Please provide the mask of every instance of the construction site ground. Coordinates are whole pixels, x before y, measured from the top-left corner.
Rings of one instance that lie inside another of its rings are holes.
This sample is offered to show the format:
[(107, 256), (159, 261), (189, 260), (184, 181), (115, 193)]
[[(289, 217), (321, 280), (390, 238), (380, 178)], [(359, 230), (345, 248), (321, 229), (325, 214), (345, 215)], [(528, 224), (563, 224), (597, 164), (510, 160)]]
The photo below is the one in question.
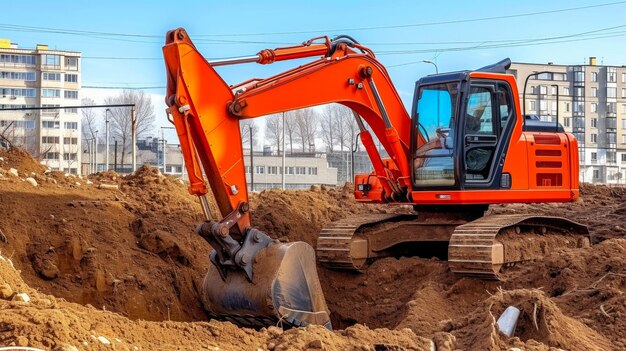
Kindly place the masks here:
[[(544, 259), (509, 268), (503, 281), (481, 281), (454, 277), (444, 260), (433, 257), (393, 257), (377, 260), (362, 273), (337, 272), (318, 267), (321, 282), (332, 316), (335, 332), (315, 326), (285, 330), (274, 327), (257, 330), (240, 328), (230, 323), (209, 320), (198, 295), (207, 268), (210, 246), (192, 230), (202, 219), (199, 204), (179, 178), (161, 175), (156, 168), (142, 167), (133, 175), (123, 177), (112, 172), (98, 173), (85, 179), (49, 171), (20, 150), (0, 151), (0, 346), (16, 345), (52, 350), (451, 350), (622, 350), (626, 349), (626, 228), (626, 188), (583, 185), (579, 201), (565, 204), (522, 204), (490, 206), (491, 213), (536, 213), (566, 217), (590, 226), (593, 246), (586, 248), (556, 250)], [(268, 190), (251, 195), (252, 218), (256, 227), (283, 241), (303, 240), (315, 246), (317, 235), (324, 224), (349, 216), (375, 212), (408, 212), (410, 207), (361, 205), (355, 202), (350, 185), (343, 188), (314, 187), (310, 190)], [(510, 304), (520, 308), (521, 314), (514, 338), (499, 334), (495, 321)]]

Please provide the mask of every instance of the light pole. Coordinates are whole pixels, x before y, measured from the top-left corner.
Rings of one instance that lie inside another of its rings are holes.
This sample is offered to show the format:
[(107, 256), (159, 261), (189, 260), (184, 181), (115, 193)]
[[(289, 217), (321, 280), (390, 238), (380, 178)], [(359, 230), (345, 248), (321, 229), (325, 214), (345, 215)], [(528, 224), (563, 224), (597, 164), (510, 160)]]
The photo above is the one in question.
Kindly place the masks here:
[[(437, 95), (437, 128), (441, 127), (440, 126), (440, 93), (438, 90)], [(435, 66), (436, 74), (438, 74), (438, 67), (436, 63), (432, 61), (428, 60), (423, 60), (422, 62), (424, 63), (431, 64)]]
[(254, 192), (254, 171), (253, 142), (253, 134), (252, 123), (251, 123), (247, 126), (249, 127), (250, 149), (250, 179), (251, 181), (250, 186), (250, 190)]
[(109, 171), (109, 120), (108, 115), (111, 111), (108, 107), (105, 111), (105, 145), (106, 143), (105, 150), (105, 171)]
[(281, 179), (282, 183), (282, 190), (285, 190), (285, 179), (286, 175), (285, 160), (285, 153), (286, 155), (285, 148), (285, 111), (281, 114), (283, 115), (282, 134), (282, 146), (283, 150), (282, 159), (282, 175)]
[(94, 173), (98, 172), (97, 164), (98, 148), (98, 130), (95, 131), (94, 146), (94, 169), (95, 167)]

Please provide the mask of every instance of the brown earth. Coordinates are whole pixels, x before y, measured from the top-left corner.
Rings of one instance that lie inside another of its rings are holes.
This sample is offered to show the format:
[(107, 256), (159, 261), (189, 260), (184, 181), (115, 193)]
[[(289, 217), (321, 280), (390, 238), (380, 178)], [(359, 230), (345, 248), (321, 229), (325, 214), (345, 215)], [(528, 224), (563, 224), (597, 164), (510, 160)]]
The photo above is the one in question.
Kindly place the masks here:
[[(15, 344), (51, 349), (68, 344), (83, 350), (128, 349), (154, 349), (293, 350), (322, 348), (326, 350), (430, 350), (432, 340), (439, 350), (497, 350), (515, 347), (527, 350), (626, 350), (626, 239), (622, 239), (626, 226), (626, 189), (582, 185), (580, 201), (568, 204), (523, 204), (491, 206), (491, 213), (539, 213), (567, 217), (590, 226), (594, 245), (588, 248), (563, 248), (549, 254), (545, 259), (510, 268), (500, 283), (457, 278), (448, 270), (446, 262), (435, 258), (404, 257), (379, 259), (362, 274), (351, 274), (318, 268), (335, 327), (343, 330), (330, 332), (316, 326), (283, 331), (273, 328), (256, 331), (217, 321), (208, 321), (197, 295), (208, 263), (209, 245), (192, 231), (201, 218), (199, 205), (178, 179), (159, 174), (156, 169), (142, 168), (133, 176), (122, 177), (112, 172), (100, 173), (81, 179), (54, 172), (48, 173), (25, 154), (13, 151), (10, 159), (5, 151), (0, 162), (0, 233), (0, 255), (11, 259), (20, 274), (0, 259), (0, 346)], [(254, 226), (284, 241), (302, 240), (314, 245), (320, 229), (327, 223), (356, 214), (374, 212), (408, 212), (410, 208), (356, 204), (349, 188), (315, 188), (310, 191), (264, 191), (251, 197)], [(494, 322), (509, 304), (522, 310), (515, 338), (509, 338), (499, 333)], [(37, 188), (6, 171), (16, 167), (21, 178), (36, 172)], [(27, 292), (33, 300), (29, 303), (15, 301), (17, 292)], [(119, 189), (98, 189), (99, 184), (117, 185)], [(95, 339), (101, 335), (113, 344), (106, 345)]]

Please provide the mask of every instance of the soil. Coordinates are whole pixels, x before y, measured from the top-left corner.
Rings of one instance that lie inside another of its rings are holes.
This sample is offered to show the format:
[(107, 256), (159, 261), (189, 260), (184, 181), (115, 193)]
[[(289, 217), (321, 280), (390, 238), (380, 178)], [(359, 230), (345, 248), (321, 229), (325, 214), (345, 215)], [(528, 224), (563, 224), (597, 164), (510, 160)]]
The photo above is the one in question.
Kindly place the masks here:
[[(181, 180), (160, 174), (156, 169), (143, 167), (133, 175), (124, 177), (112, 172), (94, 174), (85, 179), (48, 171), (25, 153), (15, 150), (0, 152), (0, 202), (3, 210), (0, 219), (0, 316), (0, 346), (17, 345), (70, 351), (70, 345), (80, 350), (296, 350), (313, 349), (336, 350), (460, 350), (499, 350), (513, 348), (528, 350), (626, 350), (626, 237), (626, 189), (582, 184), (580, 201), (566, 204), (520, 204), (491, 206), (490, 213), (536, 213), (570, 218), (590, 227), (593, 246), (555, 249), (542, 259), (507, 269), (502, 281), (480, 281), (455, 277), (442, 259), (412, 257), (384, 258), (373, 262), (363, 273), (353, 274), (317, 267), (336, 331), (314, 326), (283, 331), (275, 327), (253, 330), (209, 319), (198, 296), (208, 262), (209, 245), (192, 231), (202, 218), (200, 207)], [(355, 203), (349, 185), (343, 188), (314, 187), (310, 190), (292, 191), (270, 190), (251, 195), (253, 223), (259, 229), (283, 241), (301, 240), (315, 245), (320, 228), (332, 221), (361, 213), (410, 212), (410, 208), (399, 206), (376, 206)], [(512, 305), (522, 310), (514, 338), (499, 333), (496, 321), (505, 308)], [(23, 180), (26, 176), (36, 179), (38, 187)], [(31, 297), (29, 302), (20, 301), (22, 292)], [(18, 178), (7, 171), (11, 168), (18, 169)]]

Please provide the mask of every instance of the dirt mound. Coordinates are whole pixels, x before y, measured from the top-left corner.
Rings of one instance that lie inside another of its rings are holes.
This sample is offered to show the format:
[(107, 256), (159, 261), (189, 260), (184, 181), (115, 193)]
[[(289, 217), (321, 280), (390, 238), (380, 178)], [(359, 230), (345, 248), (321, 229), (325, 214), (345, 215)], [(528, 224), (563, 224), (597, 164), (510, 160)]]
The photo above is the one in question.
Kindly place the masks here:
[(115, 313), (71, 303), (39, 292), (25, 284), (18, 273), (8, 261), (0, 256), (0, 311), (0, 345), (32, 347), (60, 350), (64, 347), (73, 346), (86, 351), (112, 348), (118, 350), (172, 350), (176, 349), (195, 350), (301, 350), (305, 349), (344, 350), (425, 350), (431, 347), (431, 340), (419, 337), (409, 330), (371, 330), (363, 326), (355, 326), (340, 332), (332, 332), (318, 326), (283, 331), (275, 327), (258, 331), (236, 327), (232, 324), (214, 321), (189, 323), (132, 321)]
[[(500, 350), (510, 347), (520, 347), (526, 350), (544, 350), (546, 346), (570, 350), (609, 350), (616, 349), (612, 343), (601, 335), (581, 322), (565, 315), (556, 304), (545, 295), (543, 291), (537, 290), (518, 289), (509, 291), (500, 290), (486, 300), (472, 313), (455, 323), (453, 334), (458, 342), (456, 346), (463, 349)], [(496, 321), (508, 306), (514, 306), (521, 310), (514, 338), (509, 338), (500, 333)]]
[[(186, 323), (180, 321), (206, 321), (198, 293), (208, 265), (209, 245), (192, 231), (202, 219), (200, 205), (178, 178), (160, 174), (156, 168), (144, 167), (126, 178), (111, 172), (93, 174), (87, 179), (70, 178), (51, 172), (35, 187), (14, 177), (0, 183), (0, 202), (2, 206), (0, 248), (2, 255), (10, 256), (29, 286), (0, 266), (0, 276), (14, 291), (23, 290), (32, 295), (33, 303), (26, 305), (7, 299), (0, 301), (0, 345), (26, 342), (33, 346), (52, 348), (65, 343), (87, 350), (104, 348), (95, 338), (103, 336), (120, 349), (177, 349), (273, 349), (378, 350), (429, 349), (433, 339), (439, 350), (520, 348), (534, 350), (563, 349), (626, 349), (626, 325), (622, 320), (626, 312), (626, 240), (623, 235), (626, 193), (620, 188), (582, 186), (582, 200), (567, 204), (535, 204), (492, 206), (491, 213), (534, 213), (564, 216), (590, 226), (596, 245), (589, 248), (558, 249), (543, 260), (509, 268), (504, 281), (496, 282), (459, 279), (450, 272), (445, 261), (435, 258), (401, 257), (376, 260), (363, 273), (353, 274), (318, 268), (335, 327), (343, 330), (333, 333), (318, 327), (281, 331), (275, 328), (254, 331), (215, 321)], [(315, 246), (319, 230), (330, 221), (370, 212), (408, 212), (411, 208), (357, 204), (349, 186), (342, 188), (316, 187), (310, 190), (269, 190), (250, 196), (254, 226), (283, 241), (303, 240)], [(494, 331), (494, 321), (507, 305), (516, 305), (524, 311), (516, 337), (508, 338)], [(536, 329), (533, 320), (535, 303), (539, 308)], [(98, 184), (113, 184), (119, 187), (98, 189)]]
[(355, 202), (351, 183), (342, 188), (320, 187), (310, 191), (304, 190), (284, 190), (275, 189), (265, 190), (251, 197), (252, 219), (255, 227), (282, 241), (304, 241), (314, 246), (316, 245), (318, 235), (323, 226), (331, 222), (359, 213), (379, 213), (406, 212), (410, 209), (402, 206), (372, 206)]
[(22, 175), (27, 176), (31, 176), (31, 173), (42, 174), (47, 168), (38, 161), (33, 158), (29, 153), (22, 149), (15, 147), (7, 149), (0, 149), (0, 155), (3, 159), (0, 163), (0, 167), (6, 169), (15, 168)]

